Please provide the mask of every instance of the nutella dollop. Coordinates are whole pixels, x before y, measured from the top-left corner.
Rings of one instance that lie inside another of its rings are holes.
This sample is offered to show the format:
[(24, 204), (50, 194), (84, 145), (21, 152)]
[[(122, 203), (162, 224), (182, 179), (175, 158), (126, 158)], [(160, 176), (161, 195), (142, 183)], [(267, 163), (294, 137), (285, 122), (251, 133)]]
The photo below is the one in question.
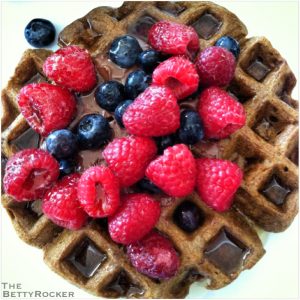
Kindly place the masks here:
[[(96, 102), (94, 94), (97, 87), (96, 86), (94, 90), (87, 94), (83, 94), (77, 95), (77, 113), (75, 118), (70, 125), (69, 128), (73, 130), (84, 116), (95, 113), (96, 114), (100, 114), (108, 120), (113, 132), (112, 139), (128, 135), (125, 130), (119, 126), (113, 116), (113, 114), (101, 108)], [(98, 82), (97, 86), (105, 81), (114, 80), (121, 82), (124, 84), (129, 73), (133, 71), (135, 68), (128, 69), (124, 69), (119, 67), (110, 60), (104, 55), (99, 55), (94, 58), (94, 61), (98, 77)], [(100, 149), (94, 150), (87, 150), (79, 151), (77, 158), (78, 168), (77, 170), (81, 172), (93, 165), (97, 165), (104, 162), (102, 155), (102, 151), (105, 146)]]
[(120, 82), (124, 84), (129, 73), (130, 73), (136, 69), (138, 67), (134, 67), (127, 69), (122, 68), (113, 63), (107, 56), (100, 54), (94, 58), (94, 62), (98, 73), (103, 79), (105, 81), (111, 80), (115, 80)]

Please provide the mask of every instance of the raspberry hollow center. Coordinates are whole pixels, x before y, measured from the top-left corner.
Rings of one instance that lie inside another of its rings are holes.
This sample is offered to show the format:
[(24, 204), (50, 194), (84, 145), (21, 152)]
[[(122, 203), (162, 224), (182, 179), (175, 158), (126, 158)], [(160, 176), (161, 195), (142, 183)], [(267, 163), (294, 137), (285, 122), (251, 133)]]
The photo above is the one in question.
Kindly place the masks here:
[(35, 122), (36, 126), (42, 127), (41, 126), (43, 125), (43, 121), (40, 110), (39, 109), (32, 99), (31, 99), (30, 103), (31, 113), (31, 117), (34, 124)]
[(101, 184), (100, 183), (96, 183), (95, 188), (95, 202), (98, 204), (102, 202), (106, 195)]
[(182, 83), (177, 79), (173, 77), (169, 77), (165, 82), (165, 84), (168, 88), (172, 89), (176, 89), (181, 87), (182, 85)]
[(48, 171), (49, 170), (43, 169), (33, 169), (29, 174), (23, 184), (23, 188), (29, 191), (34, 191), (45, 187), (45, 183), (47, 183)]

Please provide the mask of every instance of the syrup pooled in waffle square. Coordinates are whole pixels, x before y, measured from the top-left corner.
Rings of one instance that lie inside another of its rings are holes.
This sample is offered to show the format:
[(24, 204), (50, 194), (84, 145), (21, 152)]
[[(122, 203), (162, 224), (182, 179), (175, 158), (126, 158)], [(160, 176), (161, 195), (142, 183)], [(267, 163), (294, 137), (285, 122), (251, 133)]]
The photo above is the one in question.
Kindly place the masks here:
[[(227, 90), (243, 104), (247, 113), (247, 125), (227, 139), (217, 142), (200, 143), (192, 147), (195, 156), (203, 155), (228, 159), (237, 162), (244, 172), (244, 180), (235, 198), (234, 207), (230, 212), (221, 214), (215, 212), (202, 203), (196, 194), (174, 201), (166, 201), (156, 229), (171, 239), (180, 256), (181, 266), (176, 276), (166, 281), (153, 280), (137, 272), (130, 264), (123, 249), (110, 239), (105, 222), (94, 221), (79, 231), (73, 232), (56, 226), (42, 214), (39, 200), (29, 203), (16, 203), (6, 195), (2, 195), (2, 201), (20, 237), (28, 243), (43, 248), (46, 262), (53, 270), (80, 287), (94, 294), (106, 297), (179, 298), (187, 295), (191, 282), (208, 279), (208, 288), (216, 289), (224, 286), (236, 278), (242, 270), (251, 268), (265, 252), (256, 233), (245, 219), (245, 214), (256, 224), (269, 231), (281, 231), (287, 228), (297, 213), (297, 179), (298, 127), (297, 102), (290, 97), (296, 81), (286, 62), (265, 38), (246, 38), (247, 30), (237, 17), (222, 7), (209, 2), (126, 2), (121, 8), (99, 7), (66, 27), (59, 35), (59, 46), (75, 44), (86, 48), (92, 55), (97, 69), (99, 82), (112, 79), (124, 82), (130, 70), (120, 69), (108, 60), (107, 52), (112, 40), (127, 33), (135, 36), (143, 48), (147, 47), (147, 31), (158, 20), (169, 20), (193, 26), (199, 35), (200, 50), (212, 45), (223, 35), (229, 35), (240, 41), (241, 51), (234, 78)], [(42, 71), (42, 64), (52, 51), (42, 50), (27, 50), (2, 96), (4, 113), (2, 138), (3, 162), (19, 150), (32, 147), (43, 147), (43, 141), (29, 126), (18, 110), (16, 96), (21, 87), (30, 82), (48, 81)], [(174, 217), (176, 210), (182, 203), (187, 201), (196, 204), (203, 217), (202, 223), (194, 233), (188, 234), (179, 228)], [(71, 125), (72, 129), (86, 113), (98, 112), (109, 119), (115, 138), (126, 134), (116, 123), (113, 115), (96, 106), (93, 93), (78, 96), (78, 113)], [(79, 152), (79, 163), (81, 171), (103, 159), (99, 151), (88, 151)], [(182, 108), (196, 105), (196, 100), (181, 103)]]

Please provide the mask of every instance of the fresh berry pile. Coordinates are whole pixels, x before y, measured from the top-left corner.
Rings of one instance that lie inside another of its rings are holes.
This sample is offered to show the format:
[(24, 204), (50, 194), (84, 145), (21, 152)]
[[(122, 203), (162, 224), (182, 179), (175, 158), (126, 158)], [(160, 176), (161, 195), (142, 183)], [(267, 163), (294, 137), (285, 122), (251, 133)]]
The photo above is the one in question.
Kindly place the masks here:
[[(176, 197), (185, 197), (197, 190), (202, 202), (220, 213), (230, 209), (235, 194), (242, 181), (243, 173), (236, 164), (225, 160), (201, 157), (196, 159), (189, 147), (207, 139), (224, 139), (245, 125), (246, 117), (243, 106), (224, 89), (233, 78), (239, 49), (239, 42), (228, 36), (222, 37), (215, 46), (199, 50), (198, 35), (192, 27), (167, 21), (160, 21), (153, 25), (149, 32), (148, 41), (152, 49), (143, 50), (135, 37), (127, 35), (119, 37), (112, 42), (108, 57), (121, 68), (140, 66), (128, 74), (125, 84), (113, 80), (104, 82), (97, 86), (97, 73), (88, 51), (72, 45), (58, 50), (45, 61), (43, 71), (51, 83), (31, 83), (22, 88), (18, 96), (20, 110), (30, 126), (46, 140), (44, 149), (29, 149), (21, 151), (12, 157), (7, 164), (3, 182), (5, 192), (17, 201), (32, 201), (41, 198), (43, 213), (57, 225), (73, 230), (81, 229), (91, 218), (108, 218), (108, 231), (113, 241), (126, 245), (128, 258), (138, 271), (155, 279), (166, 279), (175, 275), (180, 265), (179, 255), (170, 240), (153, 229), (161, 216), (161, 195), (168, 195), (176, 201)], [(75, 128), (68, 127), (76, 114), (76, 94), (93, 91), (97, 105), (112, 114), (119, 125), (127, 130), (128, 136), (112, 139), (113, 131), (106, 117), (96, 113), (83, 116)], [(204, 222), (204, 217), (194, 202), (182, 202), (174, 212), (174, 222), (188, 233), (194, 232)], [(103, 162), (79, 172), (76, 160), (77, 153), (84, 150), (100, 151)], [(180, 108), (180, 101), (198, 96), (197, 110)]]

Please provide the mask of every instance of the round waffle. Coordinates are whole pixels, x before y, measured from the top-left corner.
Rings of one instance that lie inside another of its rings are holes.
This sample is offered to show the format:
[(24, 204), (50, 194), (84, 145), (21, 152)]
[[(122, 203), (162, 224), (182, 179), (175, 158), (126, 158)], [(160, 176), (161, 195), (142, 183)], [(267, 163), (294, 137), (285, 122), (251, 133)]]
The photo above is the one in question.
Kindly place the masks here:
[[(127, 32), (136, 36), (145, 43), (145, 30), (157, 20), (166, 19), (193, 25), (199, 33), (201, 49), (212, 44), (222, 35), (228, 34), (238, 39), (241, 44), (241, 52), (235, 77), (228, 90), (244, 103), (247, 113), (247, 125), (230, 138), (216, 144), (200, 144), (193, 147), (193, 151), (196, 156), (205, 153), (209, 155), (235, 160), (245, 171), (245, 179), (235, 199), (235, 209), (223, 215), (214, 212), (200, 202), (196, 193), (186, 199), (178, 199), (171, 203), (167, 198), (157, 229), (170, 237), (181, 256), (181, 267), (176, 277), (164, 282), (156, 282), (140, 274), (130, 266), (122, 249), (112, 242), (107, 234), (105, 224), (94, 222), (76, 233), (59, 228), (42, 215), (38, 206), (39, 200), (27, 205), (14, 202), (5, 194), (2, 200), (21, 238), (29, 243), (43, 248), (45, 252), (45, 261), (59, 274), (94, 294), (109, 297), (123, 296), (149, 298), (167, 298), (184, 297), (191, 282), (209, 277), (209, 288), (219, 288), (231, 282), (244, 269), (252, 267), (265, 252), (255, 232), (241, 214), (246, 214), (256, 223), (266, 230), (275, 231), (282, 231), (290, 224), (297, 212), (297, 167), (293, 162), (294, 151), (297, 145), (297, 121), (296, 102), (289, 96), (295, 83), (295, 78), (285, 61), (265, 38), (246, 38), (247, 30), (238, 18), (222, 7), (207, 2), (195, 3), (127, 2), (120, 9), (97, 8), (84, 17), (72, 23), (61, 32), (59, 39), (59, 45), (78, 44), (89, 50), (93, 57), (101, 80), (115, 79), (123, 81), (127, 74), (106, 61), (106, 51), (114, 38)], [(19, 89), (28, 82), (46, 80), (42, 73), (42, 63), (51, 52), (44, 50), (28, 50), (24, 55), (13, 77), (2, 94), (4, 112), (3, 125), (3, 152), (7, 158), (23, 147), (39, 146), (39, 137), (32, 132), (18, 110), (15, 100)], [(182, 231), (173, 221), (173, 212), (183, 201), (194, 201), (205, 215), (205, 222), (195, 233), (189, 235)], [(233, 271), (225, 267), (211, 250), (215, 244), (225, 240), (237, 247), (240, 267)], [(276, 205), (267, 198), (264, 192), (265, 188), (274, 178), (285, 183), (290, 191), (282, 206)], [(116, 137), (125, 134), (116, 125), (113, 117), (92, 104), (94, 100), (92, 95), (81, 95), (80, 113), (71, 126), (75, 125), (83, 114), (93, 112), (103, 113), (112, 123)], [(83, 158), (82, 168), (101, 160), (101, 156), (90, 152), (81, 154)], [(88, 253), (94, 253), (93, 259), (86, 265), (80, 265), (79, 257)], [(190, 106), (193, 101), (188, 101), (181, 106)], [(203, 32), (198, 28), (207, 28)], [(88, 100), (91, 105), (84, 105)], [(268, 122), (271, 126), (263, 125)]]

